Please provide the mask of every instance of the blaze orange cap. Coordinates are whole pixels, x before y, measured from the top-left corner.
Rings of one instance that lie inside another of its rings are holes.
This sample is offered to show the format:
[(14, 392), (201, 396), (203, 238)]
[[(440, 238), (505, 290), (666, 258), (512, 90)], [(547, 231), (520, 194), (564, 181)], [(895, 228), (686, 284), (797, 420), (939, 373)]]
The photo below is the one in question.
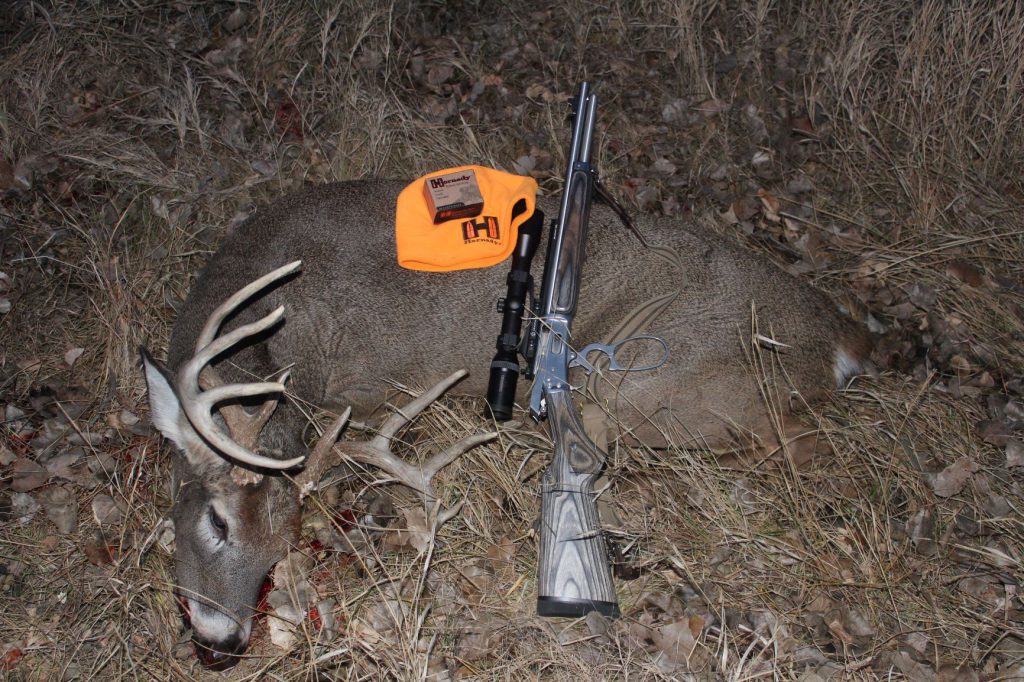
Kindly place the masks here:
[[(534, 179), (480, 166), (460, 166), (430, 173), (409, 184), (398, 196), (396, 215), (396, 235), (397, 257), (399, 265), (407, 269), (428, 271), (448, 271), (487, 267), (500, 263), (512, 254), (517, 240), (519, 226), (533, 214), (538, 186)], [(474, 170), (484, 204), (480, 214), (472, 218), (457, 219), (435, 224), (422, 189), (427, 178), (467, 170)]]

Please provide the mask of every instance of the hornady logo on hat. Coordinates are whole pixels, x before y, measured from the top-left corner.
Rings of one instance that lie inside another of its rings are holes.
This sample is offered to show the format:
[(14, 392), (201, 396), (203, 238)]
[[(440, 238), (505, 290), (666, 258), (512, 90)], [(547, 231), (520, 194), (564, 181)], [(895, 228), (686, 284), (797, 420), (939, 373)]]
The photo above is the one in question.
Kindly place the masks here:
[(441, 177), (429, 179), (430, 186), (435, 189), (444, 187), (450, 184), (471, 180), (469, 175), (463, 175), (455, 178), (447, 178)]
[(495, 216), (480, 216), (479, 220), (467, 220), (462, 223), (462, 235), (465, 243), (474, 243), (483, 241), (494, 242), (499, 241), (500, 236), (498, 220)]

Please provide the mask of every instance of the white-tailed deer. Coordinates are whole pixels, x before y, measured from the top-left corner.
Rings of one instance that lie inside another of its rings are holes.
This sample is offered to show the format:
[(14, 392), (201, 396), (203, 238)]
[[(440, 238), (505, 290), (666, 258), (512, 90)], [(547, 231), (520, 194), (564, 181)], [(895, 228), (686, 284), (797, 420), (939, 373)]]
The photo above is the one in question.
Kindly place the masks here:
[[(278, 402), (287, 372), (289, 392), (310, 403), (339, 411), (349, 406), (359, 416), (381, 405), (387, 377), (428, 386), (464, 367), (471, 372), (459, 391), (483, 397), (500, 319), (493, 306), (504, 290), (507, 266), (443, 273), (404, 270), (397, 265), (394, 237), (395, 201), (405, 182), (369, 180), (321, 186), (283, 199), (261, 211), (232, 233), (203, 269), (179, 315), (172, 334), (166, 369), (143, 353), (154, 425), (177, 446), (175, 476), (176, 580), (187, 605), (204, 664), (224, 668), (247, 646), (254, 604), (266, 573), (298, 539), (301, 488), (309, 489), (323, 472), (341, 421), (323, 438), (303, 470), (305, 416), (287, 399)], [(611, 377), (597, 391), (624, 434), (654, 446), (719, 445), (744, 432), (771, 440), (775, 435), (758, 378), (749, 365), (753, 313), (786, 371), (777, 385), (814, 402), (858, 371), (869, 350), (868, 334), (818, 291), (724, 238), (668, 218), (639, 218), (637, 226), (651, 246), (670, 247), (676, 256), (668, 259), (641, 245), (608, 208), (596, 203), (591, 214), (582, 289), (573, 334), (583, 344), (604, 338), (636, 303), (662, 295), (665, 306), (645, 330), (666, 339), (670, 361), (658, 370)], [(375, 464), (432, 500), (430, 476), (477, 440), (464, 442), (418, 471), (387, 453), (387, 442), (405, 421), (390, 421), (374, 444), (348, 447), (350, 456)], [(416, 412), (446, 388), (440, 384), (411, 410)], [(300, 485), (272, 470), (290, 467)], [(538, 202), (548, 216), (558, 213), (552, 201)], [(301, 260), (300, 270), (283, 267)]]

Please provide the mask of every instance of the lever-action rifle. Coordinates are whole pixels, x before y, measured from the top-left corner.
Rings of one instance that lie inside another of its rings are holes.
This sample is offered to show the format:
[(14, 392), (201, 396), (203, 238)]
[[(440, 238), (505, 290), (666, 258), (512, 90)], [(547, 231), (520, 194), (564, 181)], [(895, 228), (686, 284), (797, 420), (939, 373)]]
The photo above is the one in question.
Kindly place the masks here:
[(542, 483), (540, 559), (538, 569), (537, 612), (543, 615), (581, 615), (594, 610), (613, 618), (619, 613), (592, 486), (600, 473), (606, 456), (584, 431), (583, 421), (574, 405), (568, 374), (574, 354), (569, 345), (570, 332), (580, 290), (580, 281), (596, 173), (590, 162), (598, 100), (585, 81), (576, 96), (571, 142), (560, 211), (549, 241), (539, 308), (534, 322), (537, 335), (537, 354), (534, 360), (534, 387), (530, 390), (529, 413), (538, 420), (548, 417), (555, 451)]
[(608, 617), (618, 617), (619, 611), (592, 487), (604, 463), (605, 455), (586, 434), (579, 414), (573, 402), (569, 376), (570, 363), (577, 356), (570, 347), (571, 327), (576, 310), (588, 221), (596, 174), (590, 162), (597, 98), (583, 81), (576, 96), (570, 152), (559, 216), (550, 235), (539, 306), (534, 320), (537, 348), (533, 364), (534, 383), (531, 391), (530, 412), (535, 419), (549, 418), (554, 450), (552, 461), (543, 476), (538, 577), (538, 614), (546, 616), (581, 616), (594, 609)]
[[(605, 453), (587, 436), (579, 413), (573, 403), (569, 375), (570, 367), (580, 367), (589, 374), (595, 368), (588, 358), (594, 351), (607, 355), (609, 370), (637, 371), (659, 367), (668, 359), (666, 342), (653, 336), (636, 336), (610, 344), (593, 343), (577, 351), (570, 346), (571, 326), (576, 312), (590, 207), (598, 177), (590, 159), (598, 99), (583, 81), (574, 100), (574, 121), (568, 165), (558, 221), (553, 220), (539, 301), (533, 300), (534, 314), (526, 335), (519, 338), (526, 293), (533, 299), (529, 266), (539, 237), (544, 215), (538, 210), (521, 229), (508, 280), (508, 296), (498, 302), (504, 319), (491, 372), (487, 403), (498, 420), (511, 418), (519, 367), (516, 350), (527, 359), (526, 376), (534, 378), (529, 409), (535, 419), (549, 418), (554, 450), (552, 461), (543, 476), (538, 581), (538, 614), (545, 616), (580, 616), (595, 610), (608, 617), (618, 617), (619, 611), (592, 488), (604, 464)], [(660, 342), (664, 355), (652, 365), (621, 367), (616, 360), (616, 352), (626, 343), (637, 340)]]

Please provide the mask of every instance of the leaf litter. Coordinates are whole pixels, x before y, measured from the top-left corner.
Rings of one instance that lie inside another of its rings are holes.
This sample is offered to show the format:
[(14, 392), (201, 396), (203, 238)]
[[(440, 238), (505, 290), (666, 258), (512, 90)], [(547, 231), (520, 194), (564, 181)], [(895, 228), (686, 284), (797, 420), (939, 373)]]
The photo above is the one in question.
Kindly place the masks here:
[[(321, 15), (285, 2), (262, 6), (159, 2), (151, 7), (58, 4), (45, 16), (32, 4), (0, 9), (17, 32), (0, 54), (9, 78), (0, 85), (0, 252), (0, 397), (4, 419), (0, 442), (0, 599), (0, 668), (20, 679), (128, 678), (138, 669), (161, 679), (198, 675), (172, 596), (169, 460), (151, 435), (135, 350), (143, 342), (160, 349), (192, 275), (224, 233), (273, 197), (312, 183), (374, 175), (403, 177), (472, 158), (530, 174), (549, 192), (560, 185), (564, 105), (581, 70), (601, 87), (600, 164), (608, 187), (634, 208), (696, 221), (730, 235), (835, 295), (878, 334), (874, 376), (856, 380), (840, 397), (807, 416), (834, 450), (794, 472), (765, 463), (730, 472), (710, 452), (656, 452), (616, 443), (602, 501), (612, 538), (636, 577), (616, 582), (625, 618), (546, 621), (534, 617), (536, 476), (520, 478), (522, 461), (544, 459), (546, 444), (517, 440), (507, 451), (487, 446), (445, 472), (439, 488), (466, 502), (460, 516), (435, 534), (410, 500), (360, 481), (329, 501), (332, 514), (308, 512), (296, 571), (281, 569), (264, 622), (270, 633), (228, 677), (465, 679), (598, 676), (640, 679), (1010, 679), (1023, 676), (1024, 634), (1019, 590), (1024, 286), (1019, 266), (1021, 101), (1004, 93), (1024, 40), (990, 38), (1021, 25), (1008, 8), (953, 9), (883, 3), (772, 10), (740, 20), (719, 7), (689, 17), (673, 3), (648, 3), (626, 22), (623, 8), (598, 8), (584, 35), (564, 21), (568, 8), (502, 6), (486, 17), (470, 7), (346, 4)], [(477, 419), (477, 408), (452, 400), (427, 426), (442, 435)]]

